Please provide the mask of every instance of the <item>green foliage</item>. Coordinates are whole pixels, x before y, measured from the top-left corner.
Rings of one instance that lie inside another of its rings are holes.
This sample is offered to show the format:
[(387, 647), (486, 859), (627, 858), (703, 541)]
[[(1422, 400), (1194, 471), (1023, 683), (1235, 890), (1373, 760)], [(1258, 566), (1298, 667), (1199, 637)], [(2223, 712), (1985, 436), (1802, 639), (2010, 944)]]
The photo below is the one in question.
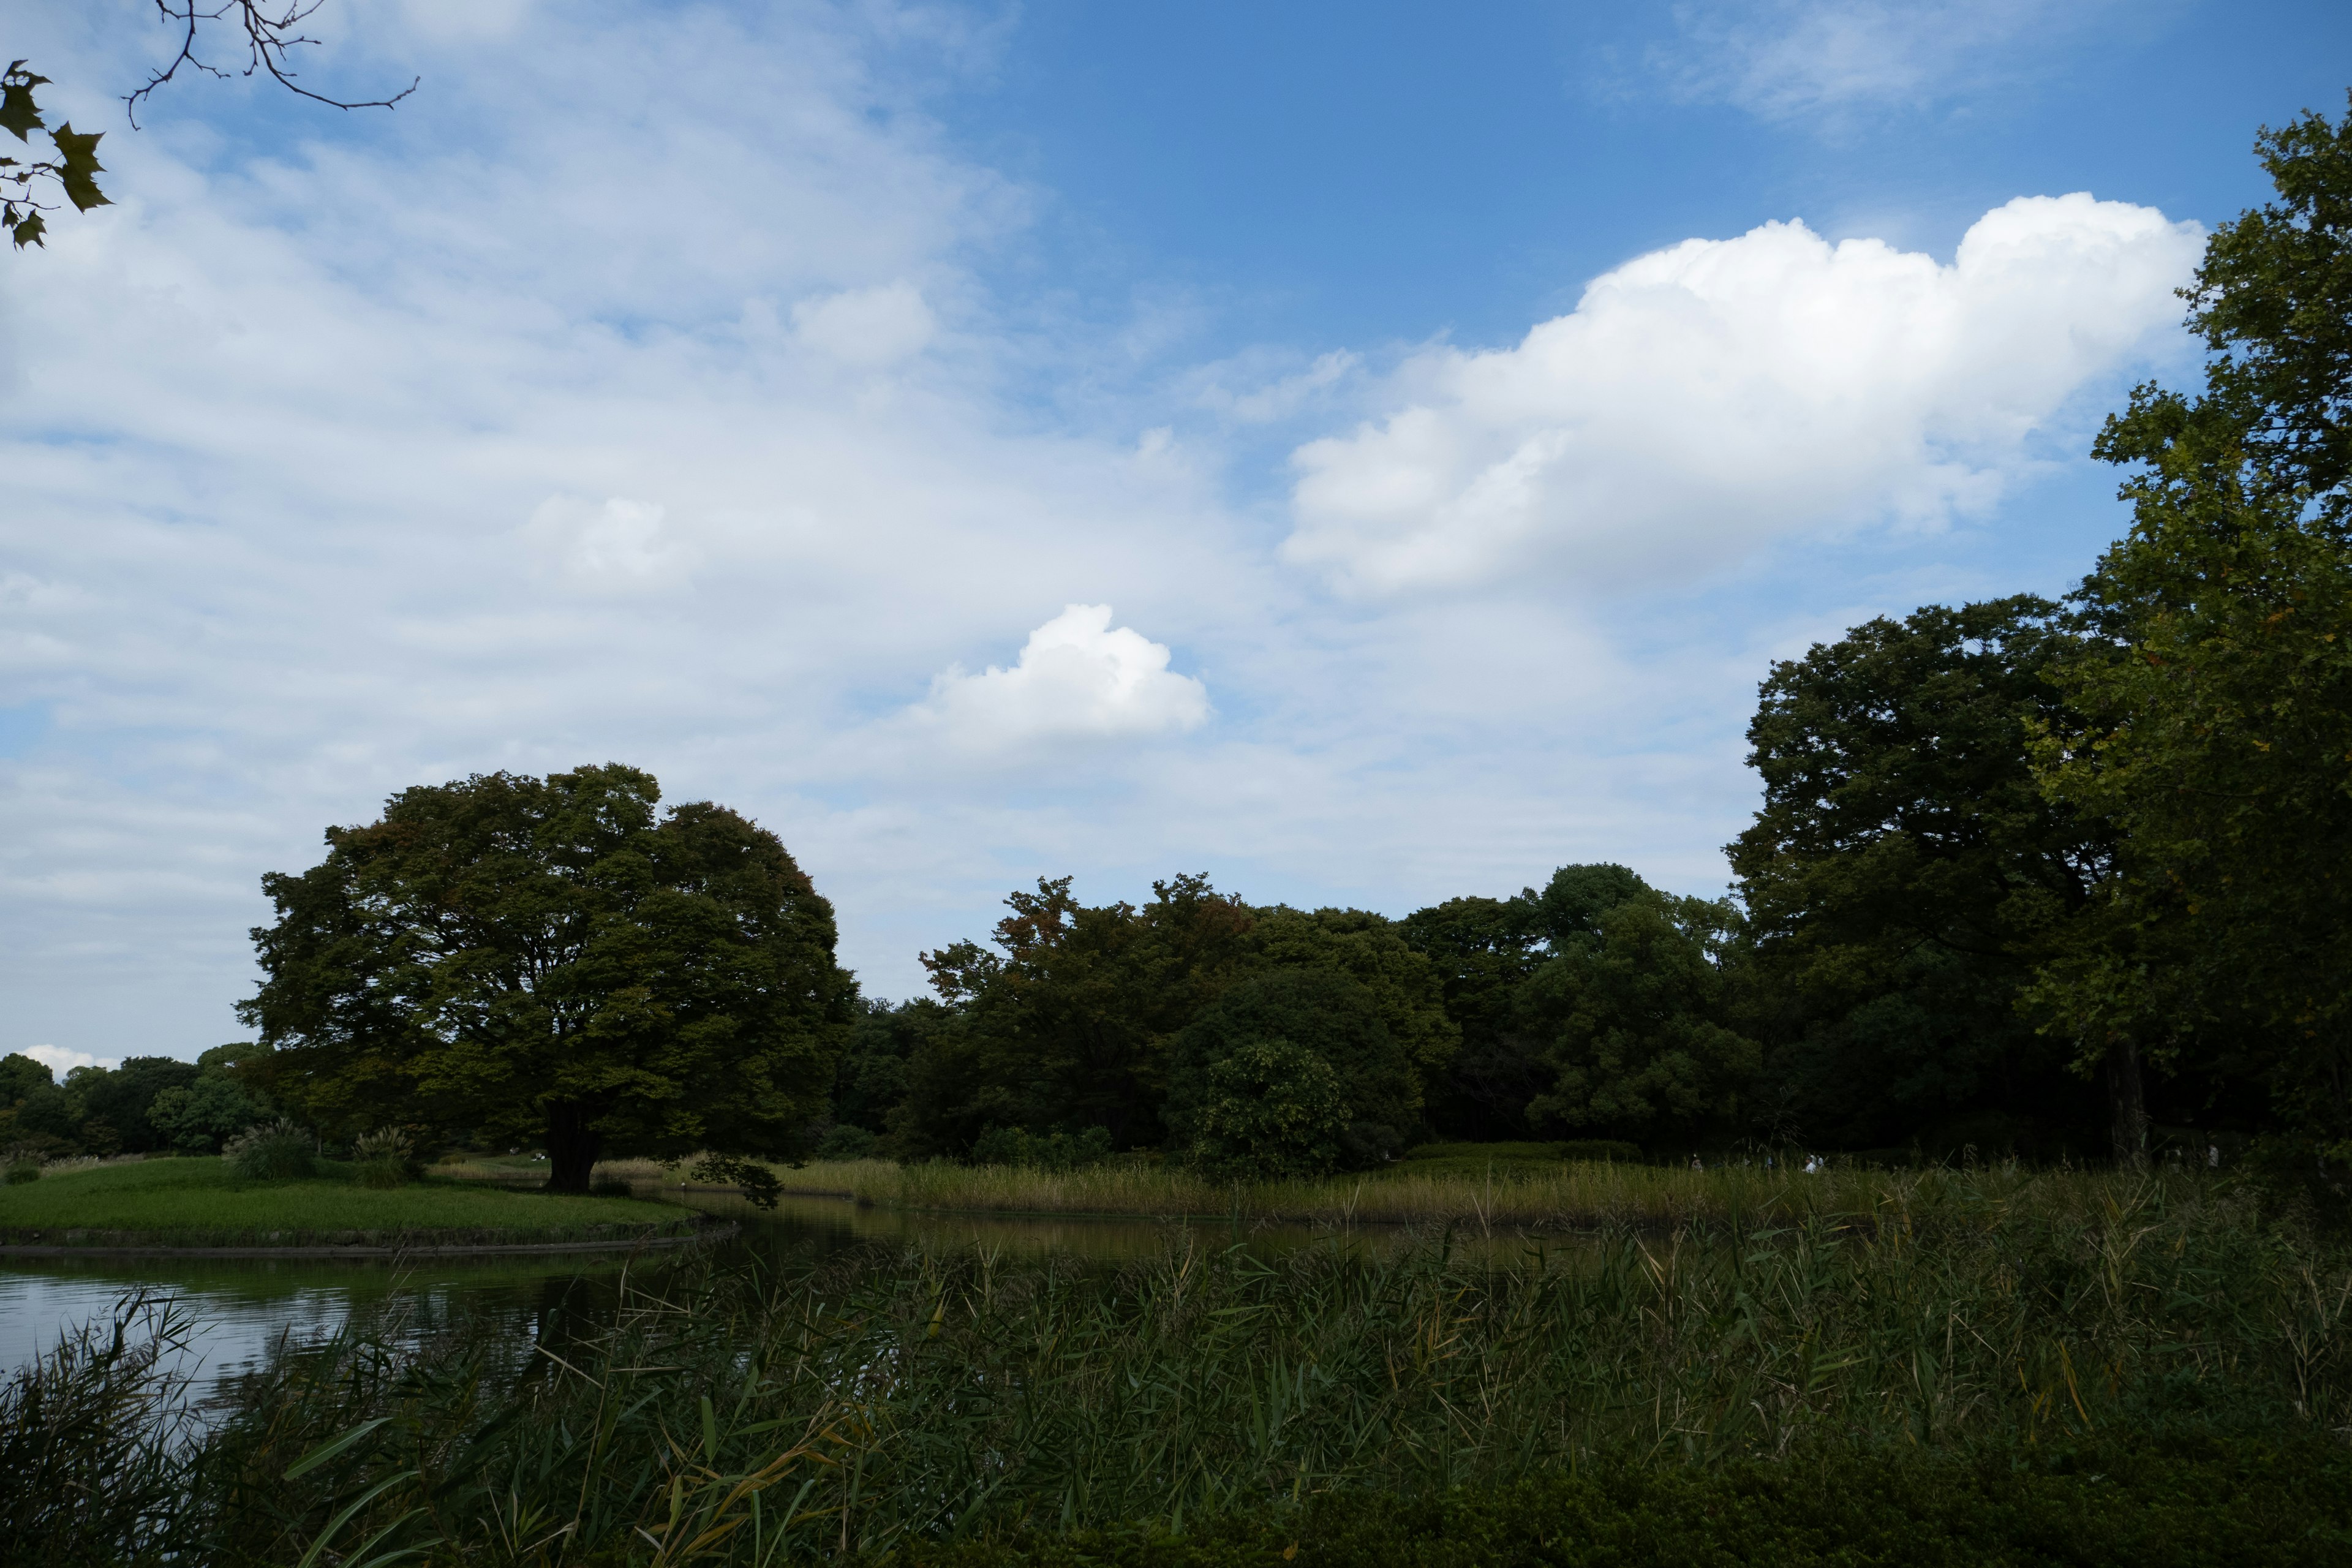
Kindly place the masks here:
[(1284, 906), (1258, 909), (1249, 937), (1260, 965), (1345, 975), (1363, 987), (1389, 1036), (1405, 1054), (1420, 1080), (1415, 1108), (1444, 1083), (1459, 1047), (1462, 1030), (1447, 1016), (1444, 973), (1409, 942), (1398, 923), (1369, 911), (1325, 908), (1309, 913)]
[(1071, 895), (1069, 879), (1040, 879), (1036, 893), (1013, 893), (992, 936), (998, 953), (966, 941), (922, 956), (948, 1015), (919, 1019), (917, 1047), (908, 1062), (908, 1098), (890, 1126), (902, 1155), (961, 1154), (988, 1127), (1106, 1127), (1120, 1149), (1158, 1142), (1170, 1041), (1198, 1010), (1247, 966), (1253, 913), (1236, 899), (1216, 893), (1204, 877), (1181, 876), (1154, 885), (1154, 899), (1143, 905), (1083, 906)]
[(13, 1186), (26, 1184), (40, 1179), (42, 1174), (42, 1163), (37, 1158), (17, 1155), (0, 1162), (5, 1167), (5, 1184)]
[(875, 1132), (863, 1126), (843, 1123), (830, 1128), (818, 1142), (814, 1153), (815, 1159), (826, 1161), (853, 1161), (876, 1157), (880, 1141)]
[(2090, 921), (2046, 966), (2033, 998), (2055, 1032), (2077, 1040), (2087, 1057), (2141, 1047), (2158, 1065), (2264, 1082), (2292, 1121), (2336, 1138), (2352, 1127), (2352, 113), (2337, 127), (2315, 115), (2263, 136), (2259, 147), (2282, 199), (2217, 229), (2192, 290), (2189, 323), (2215, 351), (2196, 399), (2148, 385), (2102, 432), (2096, 454), (2136, 468), (2122, 489), (2135, 520), (2076, 595), (2084, 618), (2107, 639), (2063, 666), (2056, 678), (2075, 715), (2040, 726), (2034, 761), (2045, 789), (2078, 812), (2108, 819), (2122, 836), (2117, 865)]
[(1420, 1110), (1420, 1080), (1413, 1062), (1389, 1028), (1384, 1010), (1370, 989), (1337, 970), (1302, 967), (1273, 970), (1237, 984), (1201, 1012), (1176, 1041), (1165, 1117), (1175, 1149), (1222, 1175), (1261, 1177), (1369, 1167), (1402, 1147)]
[(240, 1179), (268, 1183), (309, 1177), (315, 1173), (318, 1151), (317, 1137), (289, 1118), (281, 1118), (255, 1126), (226, 1141), (221, 1158)]
[(178, 1152), (206, 1153), (264, 1117), (267, 1107), (225, 1071), (201, 1068), (192, 1082), (159, 1089), (146, 1110), (146, 1122)]
[(1398, 934), (1428, 960), (1439, 979), (1443, 1007), (1460, 1033), (1461, 1043), (1444, 1082), (1428, 1091), (1431, 1121), (1452, 1136), (1486, 1139), (1521, 1137), (1530, 1132), (1526, 1106), (1548, 1085), (1542, 1068), (1516, 1026), (1517, 990), (1543, 960), (1542, 932), (1536, 917), (1536, 898), (1531, 889), (1518, 898), (1461, 897), (1415, 911), (1398, 924)]
[(1337, 1491), (1208, 1521), (1178, 1533), (1139, 1527), (1066, 1531), (1037, 1522), (1003, 1541), (912, 1543), (890, 1557), (901, 1568), (1254, 1568), (1276, 1563), (1364, 1568), (1672, 1568), (1769, 1563), (1785, 1568), (2197, 1568), (2218, 1563), (2322, 1566), (2352, 1549), (2352, 1519), (2341, 1500), (2352, 1472), (2342, 1450), (2312, 1441), (2285, 1446), (2251, 1440), (2155, 1445), (2114, 1441), (1953, 1458), (1891, 1451), (1836, 1453), (1711, 1467), (1630, 1455), (1504, 1487), (1475, 1486), (1414, 1498), (1368, 1490)]
[(1197, 1095), (1171, 1102), (1185, 1156), (1207, 1175), (1220, 1180), (1255, 1181), (1327, 1174), (1341, 1163), (1352, 1118), (1339, 1078), (1328, 1060), (1306, 1047), (1279, 1037), (1247, 1039), (1206, 1065)]
[(1097, 1126), (1074, 1134), (1065, 1130), (1040, 1136), (1020, 1128), (991, 1128), (974, 1142), (970, 1159), (973, 1164), (992, 1164), (1052, 1171), (1074, 1171), (1099, 1163), (1113, 1152), (1113, 1142), (1108, 1129)]
[(20, 58), (0, 72), (0, 128), (28, 146), (36, 130), (49, 135), (54, 156), (29, 161), (0, 156), (0, 228), (6, 228), (16, 248), (46, 244), (44, 212), (54, 209), (37, 194), (51, 184), (79, 212), (110, 203), (97, 184), (95, 176), (104, 172), (96, 156), (96, 145), (104, 133), (78, 133), (66, 122), (49, 132), (36, 101), (35, 89), (49, 80), (30, 71)]
[(834, 961), (834, 914), (774, 836), (719, 805), (688, 803), (656, 818), (659, 787), (648, 773), (614, 764), (536, 778), (499, 773), (402, 792), (375, 825), (330, 830), (328, 859), (307, 874), (264, 879), (279, 919), (254, 933), (267, 979), (243, 1011), (273, 1051), (256, 1066), (271, 1089), (331, 1127), (396, 1108), (418, 1121), (467, 1128), (495, 1142), (544, 1141), (556, 1189), (584, 1193), (593, 1163), (605, 1153), (675, 1158), (698, 1151), (789, 1158), (801, 1153), (849, 1030), (853, 983)]
[[(1733, 914), (1725, 905), (1658, 894), (1619, 868), (1568, 868), (1553, 882), (1562, 892), (1556, 952), (1523, 986), (1518, 1007), (1528, 1031), (1541, 1042), (1553, 1083), (1528, 1106), (1532, 1121), (1651, 1140), (1737, 1125), (1760, 1058), (1757, 1044), (1729, 1026), (1730, 1005), (1723, 965)], [(1584, 871), (1623, 874), (1570, 877)]]
[(2096, 816), (2045, 798), (2030, 768), (2028, 725), (2061, 720), (2064, 700), (2046, 675), (2074, 642), (2053, 604), (2022, 595), (1958, 607), (1929, 606), (1899, 622), (1880, 617), (1771, 670), (1748, 734), (1765, 796), (1755, 821), (1730, 848), (1754, 952), (1744, 1013), (1772, 1047), (1760, 1113), (1777, 1135), (1849, 1147), (1896, 1142), (1936, 1119), (1994, 1109), (2084, 1121), (2084, 1094), (2062, 1074), (2070, 1051), (2037, 1033), (2018, 1009), (2020, 993), (2087, 903), (2112, 859), (2112, 835)]

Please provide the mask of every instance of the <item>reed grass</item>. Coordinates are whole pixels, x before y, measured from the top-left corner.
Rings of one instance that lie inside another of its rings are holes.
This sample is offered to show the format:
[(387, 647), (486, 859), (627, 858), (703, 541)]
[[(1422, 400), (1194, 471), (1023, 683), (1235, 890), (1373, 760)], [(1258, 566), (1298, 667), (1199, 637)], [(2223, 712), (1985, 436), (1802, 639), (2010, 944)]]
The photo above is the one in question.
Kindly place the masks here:
[(1334, 1245), (1268, 1256), (1200, 1247), (1174, 1230), (1164, 1253), (1117, 1268), (902, 1253), (687, 1263), (632, 1277), (602, 1316), (526, 1344), (491, 1338), (463, 1319), (382, 1325), (275, 1363), (187, 1463), (184, 1562), (367, 1562), (396, 1550), (450, 1563), (773, 1562), (865, 1558), (906, 1544), (1095, 1528), (1171, 1533), (1214, 1518), (1274, 1517), (1325, 1498), (1431, 1496), (1608, 1467), (1807, 1467), (1854, 1457), (1940, 1454), (1990, 1466), (2086, 1444), (2121, 1465), (2137, 1445), (2198, 1438), (2340, 1450), (2352, 1424), (2352, 1252), (2257, 1215), (2245, 1195), (2197, 1181), (2083, 1184), (2022, 1204), (1997, 1176), (1857, 1223), (1823, 1212), (1613, 1234), (1486, 1268), (1438, 1243), (1392, 1255)]
[[(1282, 1183), (1222, 1184), (1180, 1166), (1113, 1163), (1064, 1173), (1011, 1166), (961, 1166), (942, 1162), (903, 1165), (870, 1160), (776, 1168), (786, 1191), (841, 1196), (875, 1205), (921, 1211), (1261, 1219), (1332, 1227), (1363, 1225), (1452, 1226), (1490, 1235), (1557, 1234), (1627, 1227), (1663, 1229), (1700, 1222), (1769, 1225), (1833, 1215), (1864, 1225), (1942, 1208), (1964, 1194), (1974, 1208), (1994, 1210), (2022, 1205), (2054, 1216), (2084, 1217), (2147, 1178), (2099, 1169), (2032, 1169), (2011, 1163), (1973, 1170), (1834, 1168), (1813, 1174), (1753, 1161), (1702, 1170), (1602, 1163), (1563, 1163), (1539, 1171), (1507, 1162), (1475, 1173), (1449, 1160), (1442, 1169), (1422, 1172), (1410, 1161), (1370, 1174)], [(2178, 1171), (2159, 1178), (2183, 1189), (2213, 1181), (2200, 1173)]]

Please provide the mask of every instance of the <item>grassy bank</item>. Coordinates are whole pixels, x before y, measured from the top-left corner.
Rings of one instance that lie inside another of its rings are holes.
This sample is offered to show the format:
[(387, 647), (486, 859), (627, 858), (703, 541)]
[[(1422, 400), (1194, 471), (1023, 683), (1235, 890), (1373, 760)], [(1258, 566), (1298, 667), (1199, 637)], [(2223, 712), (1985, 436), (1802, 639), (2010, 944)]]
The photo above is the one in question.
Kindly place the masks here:
[[(700, 1258), (642, 1278), (608, 1318), (521, 1354), (460, 1319), (284, 1358), (241, 1390), (239, 1409), (184, 1452), (134, 1441), (157, 1417), (70, 1420), (103, 1402), (104, 1333), (8, 1394), (0, 1426), (37, 1403), (59, 1439), (57, 1459), (0, 1454), (6, 1474), (51, 1478), (18, 1489), (13, 1540), (88, 1541), (87, 1561), (278, 1562), (415, 1548), (427, 1562), (524, 1563), (563, 1563), (777, 1562), (901, 1552), (901, 1563), (1088, 1560), (1170, 1563), (1267, 1563), (1280, 1541), (1311, 1562), (1360, 1561), (1344, 1543), (1409, 1539), (1448, 1508), (1467, 1508), (1463, 1540), (1491, 1524), (1509, 1553), (1389, 1552), (1396, 1562), (2326, 1562), (2341, 1552), (2352, 1393), (2352, 1253), (2255, 1215), (2240, 1198), (2153, 1184), (2077, 1215), (1991, 1205), (1927, 1241), (1900, 1226), (1698, 1226), (1664, 1239), (1628, 1233), (1487, 1268), (1435, 1247), (1379, 1258), (1331, 1247), (1269, 1257), (1183, 1247), (1117, 1269), (863, 1252), (749, 1267)], [(1593, 1528), (1629, 1554), (1543, 1555), (1549, 1531)], [(76, 1463), (122, 1481), (77, 1492), (58, 1469)]]
[(1837, 1169), (1812, 1174), (1749, 1163), (1704, 1170), (1602, 1163), (1504, 1163), (1472, 1171), (1451, 1160), (1424, 1171), (1410, 1161), (1372, 1174), (1309, 1181), (1234, 1185), (1213, 1183), (1181, 1167), (1117, 1163), (1064, 1173), (1023, 1167), (820, 1161), (798, 1169), (776, 1168), (787, 1191), (835, 1194), (877, 1205), (929, 1211), (1155, 1216), (1235, 1216), (1339, 1227), (1365, 1224), (1453, 1226), (1485, 1234), (1549, 1234), (1633, 1226), (1656, 1230), (1696, 1222), (1780, 1224), (1829, 1215), (1869, 1223), (1894, 1222), (1958, 1205), (1995, 1213), (2021, 1204), (2052, 1215), (2088, 1216), (2149, 1183), (2172, 1192), (2205, 1191), (2228, 1184), (2196, 1171), (2145, 1177), (2100, 1170), (2038, 1170), (2000, 1165), (1972, 1171)]
[(409, 1240), (523, 1244), (652, 1234), (686, 1228), (691, 1221), (670, 1205), (624, 1198), (562, 1197), (435, 1180), (386, 1189), (360, 1186), (330, 1163), (316, 1177), (264, 1184), (242, 1181), (219, 1158), (156, 1160), (87, 1167), (0, 1189), (0, 1244), (204, 1246), (330, 1245)]

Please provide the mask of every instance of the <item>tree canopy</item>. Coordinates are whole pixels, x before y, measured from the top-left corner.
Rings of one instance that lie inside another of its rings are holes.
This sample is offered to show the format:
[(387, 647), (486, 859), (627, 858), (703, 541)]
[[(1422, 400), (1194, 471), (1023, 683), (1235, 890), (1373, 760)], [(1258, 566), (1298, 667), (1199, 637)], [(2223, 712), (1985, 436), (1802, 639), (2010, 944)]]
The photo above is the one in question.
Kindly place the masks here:
[(2281, 198), (2218, 228), (2191, 289), (2189, 323), (2214, 351), (2196, 396), (2145, 385), (2101, 433), (2098, 455), (2134, 469), (2122, 487), (2134, 520), (2075, 595), (2080, 616), (2107, 638), (2054, 672), (2073, 712), (2041, 725), (2034, 761), (2051, 796), (2112, 825), (2121, 849), (2092, 923), (2045, 969), (2035, 999), (2062, 1027), (2088, 1042), (2138, 1042), (2168, 1067), (2257, 1073), (2291, 1121), (2340, 1141), (2352, 1131), (2352, 112), (2338, 125), (2311, 113), (2257, 144)]
[(607, 1154), (798, 1157), (824, 1114), (824, 1091), (852, 1024), (853, 981), (835, 963), (834, 914), (776, 837), (724, 806), (696, 802), (656, 813), (659, 788), (650, 774), (614, 763), (536, 778), (499, 773), (401, 792), (375, 824), (329, 830), (327, 859), (308, 872), (263, 879), (279, 918), (253, 932), (266, 979), (243, 1013), (270, 1048), (263, 1081), (326, 1127), (408, 1119), (497, 1141), (544, 1143), (555, 1189), (584, 1192), (594, 1160)]

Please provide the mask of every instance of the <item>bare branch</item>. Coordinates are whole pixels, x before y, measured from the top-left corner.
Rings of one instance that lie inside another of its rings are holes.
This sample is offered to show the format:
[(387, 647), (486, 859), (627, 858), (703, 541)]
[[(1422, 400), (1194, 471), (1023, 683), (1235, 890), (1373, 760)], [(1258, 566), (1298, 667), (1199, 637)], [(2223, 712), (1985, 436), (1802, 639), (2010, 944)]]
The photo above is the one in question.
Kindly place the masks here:
[[(324, 0), (284, 0), (284, 9), (274, 14), (263, 8), (264, 0), (223, 0), (208, 10), (201, 0), (154, 0), (161, 18), (180, 32), (180, 47), (173, 58), (123, 100), (135, 130), (138, 107), (158, 88), (173, 79), (182, 67), (223, 79), (235, 73), (248, 77), (262, 70), (295, 95), (337, 109), (391, 108), (415, 90), (421, 77), (386, 99), (346, 101), (315, 92), (299, 84), (289, 58), (290, 49), (320, 41), (298, 30)], [(241, 70), (233, 73), (209, 64), (197, 54), (202, 26), (233, 17), (241, 33), (248, 58)]]

